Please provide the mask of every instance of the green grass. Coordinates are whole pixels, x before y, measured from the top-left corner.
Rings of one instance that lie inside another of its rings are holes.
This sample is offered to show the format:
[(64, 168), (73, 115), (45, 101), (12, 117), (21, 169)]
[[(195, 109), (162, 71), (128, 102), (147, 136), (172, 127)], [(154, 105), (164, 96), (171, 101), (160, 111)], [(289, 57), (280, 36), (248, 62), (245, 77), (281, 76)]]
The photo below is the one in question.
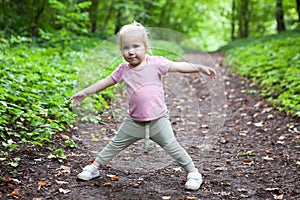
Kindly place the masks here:
[(227, 58), (226, 64), (232, 67), (233, 70), (240, 73), (241, 75), (250, 77), (261, 89), (260, 94), (274, 104), (278, 109), (299, 117), (300, 115), (300, 36), (300, 30), (294, 30), (296, 31), (285, 32), (280, 34), (267, 36), (259, 38), (253, 38), (234, 41), (220, 49), (224, 51)]

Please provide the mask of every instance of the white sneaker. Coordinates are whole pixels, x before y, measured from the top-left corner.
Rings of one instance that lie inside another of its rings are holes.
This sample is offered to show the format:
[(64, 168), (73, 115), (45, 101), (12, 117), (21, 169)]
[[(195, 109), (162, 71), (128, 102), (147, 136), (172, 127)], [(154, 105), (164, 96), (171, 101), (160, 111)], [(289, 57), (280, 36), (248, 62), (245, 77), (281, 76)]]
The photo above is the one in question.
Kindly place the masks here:
[(97, 168), (94, 164), (90, 164), (92, 165), (88, 165), (84, 167), (82, 172), (77, 175), (77, 178), (83, 180), (87, 181), (92, 179), (98, 177), (100, 174), (98, 170), (98, 166)]
[(188, 173), (187, 180), (186, 185), (185, 183), (185, 188), (189, 190), (198, 190), (200, 187), (202, 183), (202, 176), (197, 169), (196, 171)]

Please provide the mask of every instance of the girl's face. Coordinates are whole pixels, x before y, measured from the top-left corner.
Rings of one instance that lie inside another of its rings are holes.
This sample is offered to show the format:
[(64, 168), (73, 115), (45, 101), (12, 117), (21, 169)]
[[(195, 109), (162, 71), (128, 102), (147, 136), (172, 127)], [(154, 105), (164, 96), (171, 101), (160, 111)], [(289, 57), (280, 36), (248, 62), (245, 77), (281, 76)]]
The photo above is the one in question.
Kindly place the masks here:
[(142, 65), (146, 63), (146, 58), (147, 46), (144, 44), (142, 36), (140, 34), (136, 33), (132, 32), (134, 33), (128, 33), (124, 35), (120, 38), (121, 40), (120, 45), (121, 43), (121, 48), (124, 59), (132, 66), (130, 67), (136, 67), (140, 65)]

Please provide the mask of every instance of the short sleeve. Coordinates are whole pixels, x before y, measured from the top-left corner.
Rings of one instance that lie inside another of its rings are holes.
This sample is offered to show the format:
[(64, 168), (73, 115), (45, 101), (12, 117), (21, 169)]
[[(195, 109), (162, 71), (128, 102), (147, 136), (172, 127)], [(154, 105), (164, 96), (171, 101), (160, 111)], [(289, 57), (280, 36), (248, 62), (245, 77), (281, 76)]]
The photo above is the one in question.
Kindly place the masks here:
[(110, 76), (118, 83), (122, 82), (123, 80), (123, 76), (126, 71), (128, 71), (125, 69), (127, 69), (125, 64), (120, 64), (111, 74)]
[(159, 74), (164, 75), (166, 75), (172, 63), (173, 62), (161, 56), (157, 56), (156, 59), (156, 61), (158, 69)]

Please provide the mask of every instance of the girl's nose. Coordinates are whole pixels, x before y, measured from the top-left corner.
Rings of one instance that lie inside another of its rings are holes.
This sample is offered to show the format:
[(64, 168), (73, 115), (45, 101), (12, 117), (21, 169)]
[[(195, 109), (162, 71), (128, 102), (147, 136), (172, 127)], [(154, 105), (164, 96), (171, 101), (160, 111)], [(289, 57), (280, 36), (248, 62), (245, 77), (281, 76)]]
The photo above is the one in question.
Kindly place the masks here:
[(134, 50), (135, 52), (134, 48), (130, 48), (128, 51), (128, 54), (134, 54)]

